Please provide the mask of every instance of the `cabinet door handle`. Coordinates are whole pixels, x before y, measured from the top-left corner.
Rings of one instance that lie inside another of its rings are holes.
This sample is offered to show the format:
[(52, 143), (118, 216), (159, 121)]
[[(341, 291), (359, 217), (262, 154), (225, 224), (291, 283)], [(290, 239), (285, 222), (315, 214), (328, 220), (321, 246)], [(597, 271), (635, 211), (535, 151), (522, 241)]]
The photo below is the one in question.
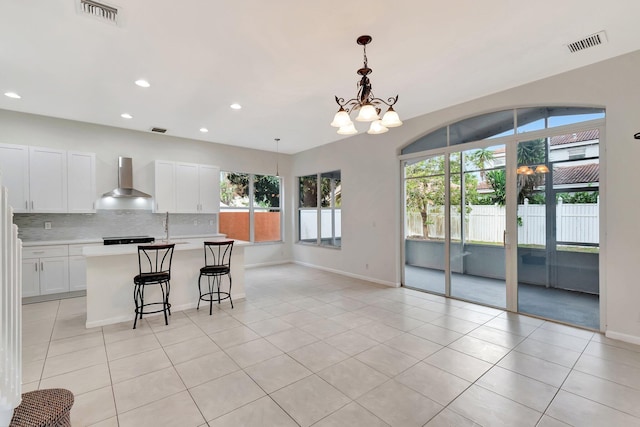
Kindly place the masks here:
[(34, 202), (32, 199), (31, 204), (31, 208), (33, 211), (34, 207)]
[(41, 251), (32, 251), (33, 254), (42, 254), (46, 252), (43, 250), (39, 250)]
[(28, 211), (29, 206), (28, 201), (25, 201), (25, 209), (27, 209)]
[(38, 269), (38, 263), (36, 260), (35, 265), (35, 270), (37, 273)]
[(44, 271), (44, 266), (43, 262), (40, 262), (40, 270), (43, 271)]

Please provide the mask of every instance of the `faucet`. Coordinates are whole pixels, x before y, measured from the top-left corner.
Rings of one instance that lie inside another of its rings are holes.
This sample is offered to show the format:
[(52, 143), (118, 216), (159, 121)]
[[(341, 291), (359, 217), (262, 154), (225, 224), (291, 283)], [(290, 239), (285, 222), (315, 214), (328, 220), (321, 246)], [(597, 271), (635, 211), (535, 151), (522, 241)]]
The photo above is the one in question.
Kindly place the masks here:
[(166, 212), (165, 227), (166, 238), (165, 240), (168, 244), (169, 240), (169, 212)]

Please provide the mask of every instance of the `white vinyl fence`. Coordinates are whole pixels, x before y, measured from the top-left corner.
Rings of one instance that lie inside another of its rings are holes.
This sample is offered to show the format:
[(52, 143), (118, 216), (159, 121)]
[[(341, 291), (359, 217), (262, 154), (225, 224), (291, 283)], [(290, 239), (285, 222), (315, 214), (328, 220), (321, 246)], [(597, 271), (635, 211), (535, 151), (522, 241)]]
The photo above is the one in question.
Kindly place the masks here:
[[(556, 232), (557, 240), (563, 242), (590, 243), (595, 244), (599, 243), (599, 204), (564, 204), (560, 199), (556, 207)], [(502, 243), (505, 226), (505, 208), (497, 205), (471, 205), (466, 207), (467, 211), (465, 222), (465, 241), (471, 242)], [(524, 204), (518, 206), (518, 216), (521, 224), (518, 228), (518, 244), (545, 245), (546, 205), (531, 205), (526, 199)], [(445, 235), (444, 216), (444, 210), (442, 206), (429, 206), (427, 214), (428, 233), (426, 237), (422, 225), (422, 219), (419, 212), (408, 212), (406, 220), (406, 236), (414, 236), (425, 237), (432, 239), (444, 239)], [(451, 219), (452, 240), (460, 239), (461, 219), (457, 212)]]

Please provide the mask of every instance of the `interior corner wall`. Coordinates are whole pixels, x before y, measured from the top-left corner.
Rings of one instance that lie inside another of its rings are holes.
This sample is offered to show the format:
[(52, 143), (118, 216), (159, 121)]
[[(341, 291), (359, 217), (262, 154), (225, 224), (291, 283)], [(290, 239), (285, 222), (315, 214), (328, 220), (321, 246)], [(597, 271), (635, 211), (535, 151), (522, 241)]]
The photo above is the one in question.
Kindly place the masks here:
[(340, 169), (342, 174), (343, 199), (342, 203), (342, 246), (339, 250), (295, 244), (293, 251), (295, 261), (355, 276), (367, 277), (376, 282), (391, 284), (399, 283), (401, 275), (401, 209), (402, 191), (398, 156), (401, 148), (425, 134), (446, 124), (483, 113), (518, 107), (537, 106), (590, 106), (606, 108), (606, 130), (602, 149), (601, 198), (606, 206), (601, 222), (603, 229), (601, 243), (601, 303), (604, 307), (605, 328), (608, 336), (640, 344), (640, 289), (636, 267), (639, 256), (640, 228), (637, 223), (638, 207), (636, 190), (640, 141), (634, 140), (633, 135), (640, 130), (640, 87), (638, 73), (640, 69), (640, 50), (632, 53), (467, 102), (405, 121), (404, 125), (381, 135), (362, 134), (294, 155), (292, 170), (293, 177), (314, 173)]
[[(117, 166), (118, 156), (127, 156), (133, 158), (133, 180), (136, 188), (150, 194), (154, 194), (154, 160), (170, 160), (219, 166), (221, 170), (265, 174), (275, 174), (276, 153), (175, 137), (168, 135), (161, 135), (23, 113), (4, 110), (0, 110), (0, 143), (47, 147), (96, 153), (96, 198), (117, 186)], [(245, 264), (261, 265), (288, 261), (292, 259), (293, 226), (284, 228), (285, 243), (249, 246), (245, 250)], [(286, 185), (290, 172), (292, 157), (281, 153), (279, 159), (279, 168)], [(291, 218), (293, 210), (289, 207), (285, 214), (285, 218)]]

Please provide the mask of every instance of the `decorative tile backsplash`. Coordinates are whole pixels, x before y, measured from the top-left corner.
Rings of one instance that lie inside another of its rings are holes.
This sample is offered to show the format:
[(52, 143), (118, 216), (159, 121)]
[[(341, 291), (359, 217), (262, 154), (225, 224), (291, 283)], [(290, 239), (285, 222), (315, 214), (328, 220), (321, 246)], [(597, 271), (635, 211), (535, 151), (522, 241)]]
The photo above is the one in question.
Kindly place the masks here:
[[(109, 236), (122, 236), (145, 235), (160, 237), (165, 235), (164, 222), (166, 214), (133, 209), (131, 210), (99, 210), (94, 214), (14, 214), (14, 222), (19, 228), (19, 237), (24, 241), (76, 240), (97, 239)], [(217, 232), (217, 214), (169, 214), (169, 220), (170, 236), (180, 236), (213, 234)], [(45, 229), (45, 222), (51, 222), (51, 229)]]

